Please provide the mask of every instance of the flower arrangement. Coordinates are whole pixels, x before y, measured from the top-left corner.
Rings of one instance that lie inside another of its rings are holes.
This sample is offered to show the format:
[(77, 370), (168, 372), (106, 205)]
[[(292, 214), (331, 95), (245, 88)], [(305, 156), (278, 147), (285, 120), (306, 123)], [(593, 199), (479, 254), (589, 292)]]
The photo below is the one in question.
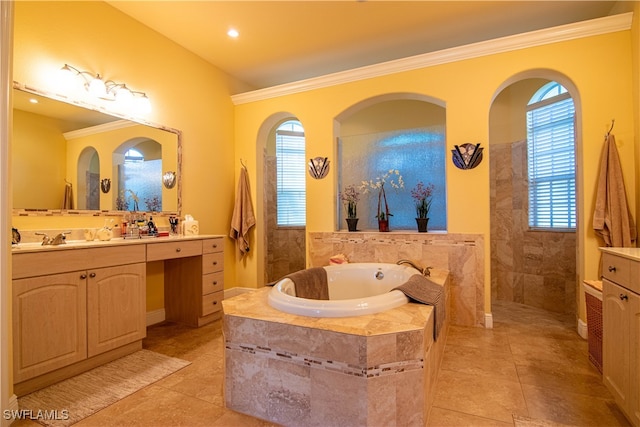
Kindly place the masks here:
[(346, 211), (346, 218), (353, 219), (357, 218), (357, 204), (359, 201), (360, 193), (357, 187), (353, 185), (347, 185), (344, 189), (340, 194), (340, 198)]
[(420, 181), (411, 191), (411, 196), (415, 201), (417, 218), (421, 218), (428, 219), (429, 212), (432, 201), (433, 192), (435, 187), (432, 183), (425, 185)]
[[(375, 178), (375, 180), (363, 181), (361, 186), (364, 194), (368, 193), (371, 190), (378, 190), (378, 205), (376, 218), (380, 221), (388, 221), (388, 217), (392, 215), (389, 210), (386, 197), (385, 187), (386, 183), (396, 190), (404, 188), (404, 180), (398, 169), (390, 169), (381, 176)], [(384, 211), (382, 208), (382, 203), (384, 200)]]
[(148, 211), (155, 212), (160, 212), (162, 203), (158, 195), (153, 195), (152, 197), (144, 199)]

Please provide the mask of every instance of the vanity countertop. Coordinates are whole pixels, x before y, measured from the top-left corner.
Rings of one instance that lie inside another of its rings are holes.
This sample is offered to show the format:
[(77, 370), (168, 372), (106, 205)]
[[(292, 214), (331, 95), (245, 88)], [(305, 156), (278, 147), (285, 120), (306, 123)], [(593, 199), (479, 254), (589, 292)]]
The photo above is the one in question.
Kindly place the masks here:
[(640, 261), (640, 248), (620, 248), (606, 247), (602, 247), (599, 249), (603, 252), (608, 253), (630, 259), (636, 261)]
[(12, 246), (12, 253), (23, 253), (66, 250), (81, 249), (97, 247), (130, 245), (143, 244), (153, 244), (167, 242), (175, 242), (193, 240), (201, 240), (213, 238), (220, 238), (224, 235), (198, 235), (186, 236), (181, 236), (154, 237), (142, 238), (116, 238), (106, 241), (94, 240), (90, 241), (82, 240), (71, 240), (64, 244), (55, 246), (49, 245), (43, 245), (39, 242), (20, 243)]

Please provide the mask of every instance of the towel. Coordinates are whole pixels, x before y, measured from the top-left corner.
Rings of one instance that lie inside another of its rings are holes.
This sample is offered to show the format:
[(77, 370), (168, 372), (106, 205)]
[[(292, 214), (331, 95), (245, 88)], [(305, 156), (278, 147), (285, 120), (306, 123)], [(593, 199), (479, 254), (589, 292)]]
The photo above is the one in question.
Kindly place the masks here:
[(634, 247), (636, 238), (636, 228), (628, 205), (622, 171), (614, 136), (608, 133), (603, 149), (600, 168), (593, 222), (593, 227), (597, 235), (604, 239), (606, 246), (613, 247)]
[(419, 274), (414, 274), (403, 284), (393, 289), (402, 291), (407, 297), (417, 302), (434, 306), (434, 312), (435, 316), (434, 325), (434, 340), (437, 340), (441, 329), (446, 319), (445, 302), (443, 287), (433, 282), (429, 279)]
[(250, 188), (246, 168), (242, 167), (240, 171), (240, 176), (236, 196), (231, 224), (230, 237), (236, 240), (236, 244), (242, 257), (248, 253), (250, 249), (247, 235), (251, 227), (255, 226), (256, 221), (250, 196)]
[(64, 195), (63, 204), (62, 209), (74, 209), (73, 202), (73, 198), (72, 185), (71, 183), (67, 183), (65, 184)]
[(297, 297), (310, 299), (323, 300), (329, 300), (328, 286), (328, 282), (326, 270), (322, 267), (315, 267), (295, 272), (285, 276), (294, 282)]

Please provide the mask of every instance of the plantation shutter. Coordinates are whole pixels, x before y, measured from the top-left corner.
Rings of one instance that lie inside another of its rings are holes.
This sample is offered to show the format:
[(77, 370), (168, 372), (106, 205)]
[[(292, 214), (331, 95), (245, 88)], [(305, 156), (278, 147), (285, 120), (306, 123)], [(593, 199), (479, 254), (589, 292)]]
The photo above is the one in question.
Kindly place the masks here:
[(306, 214), (305, 177), (306, 169), (304, 132), (277, 130), (276, 137), (277, 189), (277, 226), (304, 226), (306, 222)]
[(529, 197), (529, 227), (534, 228), (576, 229), (575, 175), (575, 148), (574, 103), (568, 93), (531, 105), (527, 113)]

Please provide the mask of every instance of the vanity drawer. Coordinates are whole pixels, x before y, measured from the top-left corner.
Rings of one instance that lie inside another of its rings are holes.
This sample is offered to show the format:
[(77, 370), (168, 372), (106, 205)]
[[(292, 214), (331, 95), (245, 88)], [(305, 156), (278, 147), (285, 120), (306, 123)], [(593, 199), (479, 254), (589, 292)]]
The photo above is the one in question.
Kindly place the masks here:
[(203, 253), (223, 252), (224, 247), (223, 238), (214, 238), (210, 239), (206, 239), (202, 241)]
[(118, 245), (118, 246), (84, 249), (67, 249), (57, 248), (47, 251), (24, 253), (12, 253), (12, 278), (14, 279), (47, 275), (74, 271), (144, 262), (145, 258), (145, 250), (144, 245)]
[(219, 252), (213, 253), (204, 254), (202, 258), (203, 266), (203, 274), (207, 274), (223, 270), (224, 255), (223, 252)]
[(220, 291), (203, 296), (202, 305), (202, 310), (201, 315), (204, 316), (214, 313), (222, 309), (222, 303), (224, 292)]
[(640, 262), (612, 254), (607, 253), (603, 253), (602, 260), (602, 276), (607, 279), (613, 282), (637, 293), (640, 293)]
[(197, 256), (202, 254), (202, 242), (197, 240), (189, 240), (191, 241), (169, 242), (147, 244), (147, 261), (152, 261), (170, 259)]
[(224, 273), (221, 271), (214, 273), (203, 275), (202, 280), (202, 295), (206, 295), (215, 292), (223, 291), (224, 287)]

